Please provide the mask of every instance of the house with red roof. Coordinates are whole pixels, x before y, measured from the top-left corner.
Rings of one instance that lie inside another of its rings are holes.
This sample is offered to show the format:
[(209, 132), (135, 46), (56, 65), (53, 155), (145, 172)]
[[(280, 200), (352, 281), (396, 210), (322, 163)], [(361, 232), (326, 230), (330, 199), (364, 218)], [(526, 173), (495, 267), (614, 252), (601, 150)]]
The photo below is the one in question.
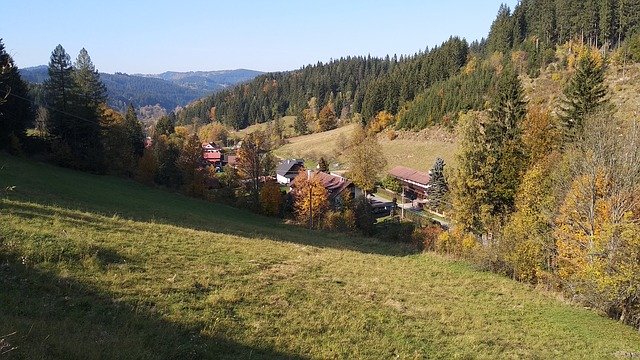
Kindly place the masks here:
[[(342, 200), (343, 196), (348, 196), (354, 198), (357, 190), (355, 184), (351, 181), (339, 175), (335, 174), (318, 171), (307, 170), (307, 176), (310, 178), (319, 180), (327, 191), (328, 193), (328, 198), (330, 205), (334, 208), (340, 208), (342, 205)], [(295, 191), (295, 181), (291, 183), (293, 193)]]
[(202, 155), (203, 159), (207, 164), (221, 169), (226, 163), (225, 159), (225, 155), (222, 150), (223, 149), (213, 142), (202, 143)]
[(402, 186), (406, 196), (411, 199), (424, 200), (427, 198), (427, 191), (429, 187), (430, 176), (428, 173), (417, 171), (417, 170), (401, 166), (396, 166), (389, 171), (389, 174), (398, 180)]

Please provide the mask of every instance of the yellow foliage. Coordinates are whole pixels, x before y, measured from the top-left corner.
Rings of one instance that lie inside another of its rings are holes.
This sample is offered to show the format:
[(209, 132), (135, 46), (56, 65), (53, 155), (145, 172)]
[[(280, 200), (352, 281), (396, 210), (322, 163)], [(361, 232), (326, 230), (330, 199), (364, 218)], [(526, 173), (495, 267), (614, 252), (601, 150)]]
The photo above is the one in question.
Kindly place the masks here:
[(376, 134), (380, 132), (389, 126), (395, 124), (395, 120), (394, 116), (390, 113), (385, 110), (378, 113), (370, 123), (368, 130), (369, 134)]
[(329, 207), (327, 191), (319, 179), (312, 177), (309, 180), (307, 172), (301, 172), (296, 177), (292, 185), (295, 200), (294, 205), (295, 213), (298, 220), (301, 224), (310, 224), (312, 219), (314, 228), (321, 225), (321, 220)]
[(548, 111), (539, 106), (530, 106), (527, 113), (527, 119), (522, 124), (523, 130), (522, 139), (527, 149), (531, 162), (536, 162), (548, 154), (558, 149), (562, 138), (562, 131), (559, 125), (557, 118), (552, 116)]
[(282, 204), (282, 194), (279, 186), (277, 182), (273, 181), (270, 181), (264, 184), (260, 192), (260, 204), (262, 209), (264, 213), (271, 216), (275, 216), (279, 214)]

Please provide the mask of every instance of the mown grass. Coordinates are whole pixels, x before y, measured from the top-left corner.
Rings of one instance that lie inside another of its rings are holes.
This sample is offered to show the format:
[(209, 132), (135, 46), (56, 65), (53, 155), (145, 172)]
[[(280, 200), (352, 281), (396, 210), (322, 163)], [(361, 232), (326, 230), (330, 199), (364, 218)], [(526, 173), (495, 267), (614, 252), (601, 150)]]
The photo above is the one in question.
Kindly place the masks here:
[(211, 204), (114, 178), (89, 175), (0, 155), (0, 338), (13, 349), (4, 355), (10, 358), (116, 358), (120, 359), (191, 358), (612, 358), (640, 354), (640, 335), (630, 328), (501, 277), (475, 270), (468, 265), (430, 254), (413, 254), (404, 248), (370, 239), (308, 231), (229, 207)]

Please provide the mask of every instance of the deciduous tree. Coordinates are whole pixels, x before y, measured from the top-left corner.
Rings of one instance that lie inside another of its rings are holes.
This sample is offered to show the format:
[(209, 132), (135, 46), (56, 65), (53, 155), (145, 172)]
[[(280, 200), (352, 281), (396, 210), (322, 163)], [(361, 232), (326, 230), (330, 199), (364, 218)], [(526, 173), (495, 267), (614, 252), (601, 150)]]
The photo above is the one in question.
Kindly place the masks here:
[(365, 192), (369, 192), (373, 190), (378, 176), (386, 166), (387, 162), (382, 151), (382, 148), (374, 136), (368, 136), (362, 127), (358, 126), (352, 135), (351, 142), (347, 155), (349, 164), (349, 178), (359, 187)]
[(294, 189), (294, 206), (296, 217), (301, 224), (308, 224), (311, 228), (320, 226), (325, 213), (329, 209), (328, 193), (321, 181), (310, 173), (306, 172), (300, 172), (296, 177), (292, 185)]

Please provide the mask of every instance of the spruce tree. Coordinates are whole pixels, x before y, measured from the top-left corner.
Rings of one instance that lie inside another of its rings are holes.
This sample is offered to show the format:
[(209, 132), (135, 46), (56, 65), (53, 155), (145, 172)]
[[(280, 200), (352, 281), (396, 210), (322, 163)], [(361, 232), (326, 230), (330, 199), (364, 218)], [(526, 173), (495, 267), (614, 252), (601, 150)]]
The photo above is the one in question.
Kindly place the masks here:
[(329, 165), (327, 161), (326, 161), (324, 157), (321, 157), (318, 163), (318, 170), (322, 172), (328, 173), (329, 171)]
[(432, 209), (437, 210), (442, 207), (445, 197), (449, 190), (448, 184), (444, 174), (445, 163), (443, 159), (437, 158), (430, 172), (430, 177), (427, 190), (428, 200), (428, 206)]
[(498, 81), (497, 90), (492, 101), (492, 107), (487, 118), (482, 116), (463, 118), (462, 136), (461, 152), (458, 159), (458, 172), (452, 187), (456, 222), (466, 230), (474, 232), (479, 235), (488, 235), (495, 230), (495, 225), (502, 223), (514, 209), (514, 199), (523, 173), (528, 165), (521, 134), (521, 124), (526, 112), (526, 104), (523, 98), (523, 88), (515, 72), (509, 66), (503, 73)]
[(74, 79), (80, 91), (83, 101), (88, 105), (97, 108), (97, 106), (105, 102), (107, 98), (105, 85), (101, 82), (99, 74), (94, 65), (88, 53), (85, 48), (81, 49), (74, 65)]
[(142, 125), (138, 119), (134, 108), (132, 104), (129, 104), (125, 117), (124, 125), (129, 138), (130, 143), (132, 147), (135, 157), (141, 157), (143, 153), (144, 149), (144, 139), (145, 139), (143, 130)]
[(604, 63), (599, 64), (594, 55), (584, 52), (578, 56), (575, 72), (564, 90), (559, 111), (559, 116), (565, 130), (565, 137), (569, 140), (573, 139), (582, 132), (585, 117), (600, 107), (607, 103), (607, 90), (604, 80), (605, 67)]
[(97, 101), (89, 86), (84, 82), (87, 72), (95, 71), (89, 57), (79, 57), (78, 72), (85, 75), (77, 75), (71, 64), (70, 58), (62, 46), (58, 45), (52, 53), (49, 65), (49, 78), (45, 83), (45, 100), (50, 109), (48, 129), (52, 138), (55, 159), (63, 165), (83, 170), (98, 172), (103, 171), (103, 150), (100, 138), (100, 114)]

